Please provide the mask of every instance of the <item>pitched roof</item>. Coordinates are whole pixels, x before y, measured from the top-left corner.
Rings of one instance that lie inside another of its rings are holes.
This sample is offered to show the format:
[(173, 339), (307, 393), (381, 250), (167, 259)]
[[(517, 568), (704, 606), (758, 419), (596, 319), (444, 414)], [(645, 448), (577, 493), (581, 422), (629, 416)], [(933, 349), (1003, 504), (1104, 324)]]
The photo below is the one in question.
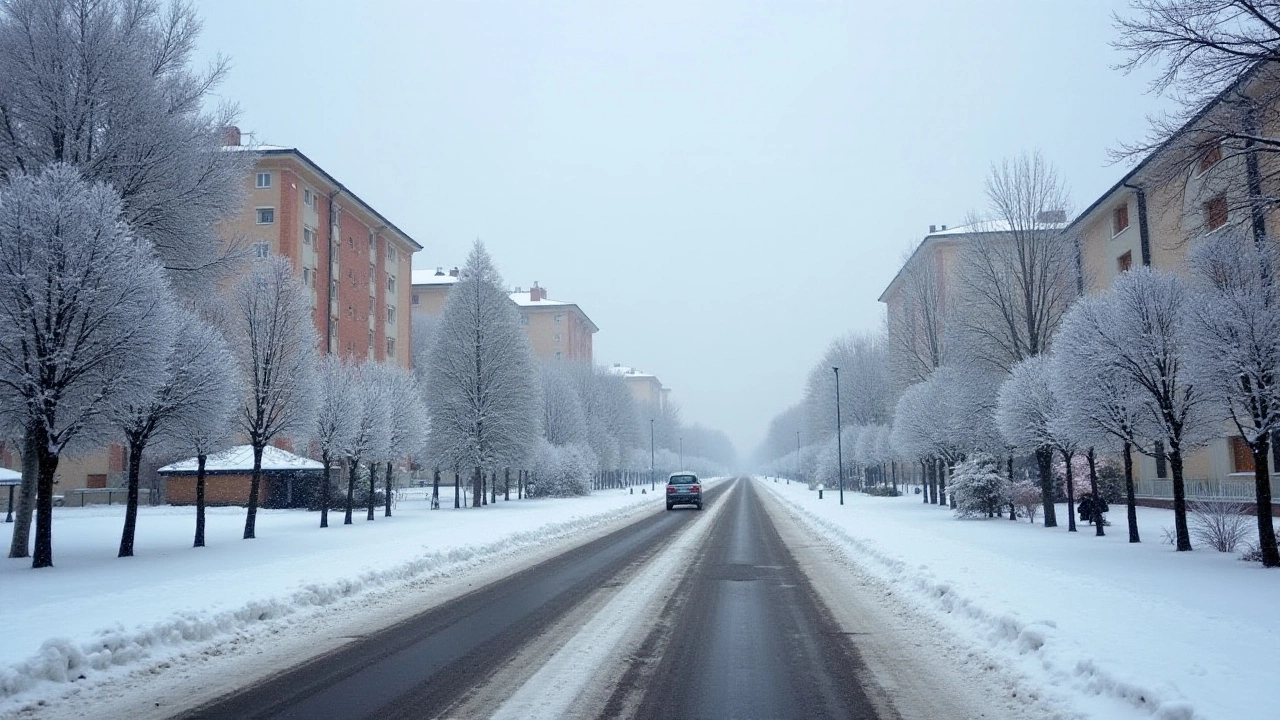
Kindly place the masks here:
[[(251, 445), (238, 445), (206, 457), (206, 472), (222, 472), (251, 471), (253, 466), (253, 449)], [(322, 470), (324, 466), (320, 462), (306, 458), (272, 446), (263, 448), (262, 469), (268, 471), (291, 470)], [(179, 473), (196, 472), (198, 461), (194, 457), (164, 466), (157, 471), (161, 473)]]

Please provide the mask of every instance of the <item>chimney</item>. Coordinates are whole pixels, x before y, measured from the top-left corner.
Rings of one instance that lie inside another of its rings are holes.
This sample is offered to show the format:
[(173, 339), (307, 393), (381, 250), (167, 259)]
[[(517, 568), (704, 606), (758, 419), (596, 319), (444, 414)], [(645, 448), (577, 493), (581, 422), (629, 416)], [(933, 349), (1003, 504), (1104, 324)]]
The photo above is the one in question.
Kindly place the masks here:
[(455, 267), (449, 271), (449, 277), (459, 277), (459, 268)]
[(946, 226), (945, 224), (940, 226), (940, 230), (944, 232), (947, 230), (947, 224)]
[(437, 266), (435, 271), (434, 276), (441, 277), (445, 275), (442, 266)]
[(932, 234), (936, 232), (937, 230), (936, 225), (931, 224), (929, 227), (929, 233)]
[(223, 140), (223, 146), (241, 146), (241, 130), (236, 126), (225, 126), (222, 128)]
[(530, 290), (530, 300), (535, 302), (545, 298), (544, 292), (536, 280)]

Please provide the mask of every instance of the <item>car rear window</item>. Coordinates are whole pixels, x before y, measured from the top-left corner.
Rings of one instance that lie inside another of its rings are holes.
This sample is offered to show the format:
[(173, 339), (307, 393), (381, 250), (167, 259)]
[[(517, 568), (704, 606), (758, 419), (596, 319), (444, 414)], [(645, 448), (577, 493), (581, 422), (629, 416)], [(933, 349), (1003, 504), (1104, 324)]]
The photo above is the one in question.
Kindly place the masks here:
[(696, 477), (697, 476), (684, 475), (680, 476), (674, 476), (669, 479), (669, 484), (696, 484), (698, 481)]

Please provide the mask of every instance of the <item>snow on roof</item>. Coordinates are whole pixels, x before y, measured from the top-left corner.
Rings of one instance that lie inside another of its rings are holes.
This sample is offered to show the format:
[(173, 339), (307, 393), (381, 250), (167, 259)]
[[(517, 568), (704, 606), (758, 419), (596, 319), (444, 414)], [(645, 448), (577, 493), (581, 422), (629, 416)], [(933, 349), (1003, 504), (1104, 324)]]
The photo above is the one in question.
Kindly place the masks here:
[[(209, 456), (206, 461), (206, 471), (230, 472), (237, 471), (251, 471), (253, 466), (253, 450), (251, 445), (239, 445)], [(320, 462), (296, 455), (279, 448), (268, 446), (263, 449), (262, 469), (267, 471), (288, 470), (322, 470), (323, 466)], [(193, 472), (197, 470), (197, 460), (195, 457), (167, 465), (157, 470), (162, 473)]]
[(0, 485), (12, 485), (20, 483), (21, 479), (21, 473), (7, 468), (0, 467)]
[(614, 375), (628, 377), (657, 377), (651, 374), (642, 372), (630, 367), (615, 364), (608, 368), (607, 372)]
[(438, 270), (422, 269), (413, 269), (410, 282), (414, 285), (426, 285), (435, 284), (440, 285), (457, 283), (460, 278)]
[[(986, 220), (929, 233), (928, 236), (944, 236), (982, 233), (1011, 232), (1012, 226), (1005, 220)], [(1053, 230), (1059, 230), (1065, 228), (1068, 223), (1038, 223), (1038, 229)]]
[(523, 291), (509, 293), (510, 299), (519, 306), (524, 307), (542, 307), (571, 305), (572, 303), (547, 299), (538, 300), (536, 301), (532, 300), (528, 291)]

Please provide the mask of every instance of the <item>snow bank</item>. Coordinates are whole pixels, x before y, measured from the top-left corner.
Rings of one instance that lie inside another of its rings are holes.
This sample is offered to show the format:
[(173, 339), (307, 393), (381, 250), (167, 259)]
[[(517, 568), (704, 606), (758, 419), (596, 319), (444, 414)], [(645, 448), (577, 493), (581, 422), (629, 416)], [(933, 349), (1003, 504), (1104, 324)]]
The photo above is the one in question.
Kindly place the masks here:
[(1280, 589), (1280, 574), (1207, 549), (1181, 555), (1159, 542), (1162, 528), (1173, 524), (1170, 511), (1139, 508), (1144, 544), (1128, 545), (1123, 513), (1112, 512), (1108, 537), (1096, 538), (1087, 523), (1076, 533), (1006, 520), (955, 520), (950, 511), (921, 503), (919, 496), (880, 499), (849, 492), (842, 508), (830, 493), (821, 501), (803, 485), (762, 481), (792, 512), (833, 543), (842, 556), (891, 587), (968, 644), (981, 648), (1083, 717), (1230, 720), (1274, 718), (1280, 697), (1274, 674), (1280, 663), (1280, 636), (1271, 607)]
[(541, 548), (661, 507), (659, 497), (616, 490), (570, 500), (501, 501), (482, 510), (427, 510), (427, 502), (400, 503), (394, 518), (343, 526), (341, 513), (330, 515), (334, 528), (318, 529), (318, 514), (299, 511), (259, 511), (257, 541), (236, 540), (244, 519), (241, 508), (210, 508), (207, 549), (189, 548), (194, 510), (165, 507), (140, 509), (138, 558), (115, 559), (114, 549), (123, 511), (122, 507), (59, 508), (55, 524), (55, 569), (29, 570), (29, 560), (6, 560), (0, 567), (0, 606), (5, 608), (5, 641), (0, 653), (0, 710), (50, 694), (58, 684), (93, 678), (96, 673), (132, 665), (164, 653), (239, 634), (253, 634), (270, 621), (301, 622), (312, 610), (331, 606), (370, 591), (459, 573), (501, 555)]

